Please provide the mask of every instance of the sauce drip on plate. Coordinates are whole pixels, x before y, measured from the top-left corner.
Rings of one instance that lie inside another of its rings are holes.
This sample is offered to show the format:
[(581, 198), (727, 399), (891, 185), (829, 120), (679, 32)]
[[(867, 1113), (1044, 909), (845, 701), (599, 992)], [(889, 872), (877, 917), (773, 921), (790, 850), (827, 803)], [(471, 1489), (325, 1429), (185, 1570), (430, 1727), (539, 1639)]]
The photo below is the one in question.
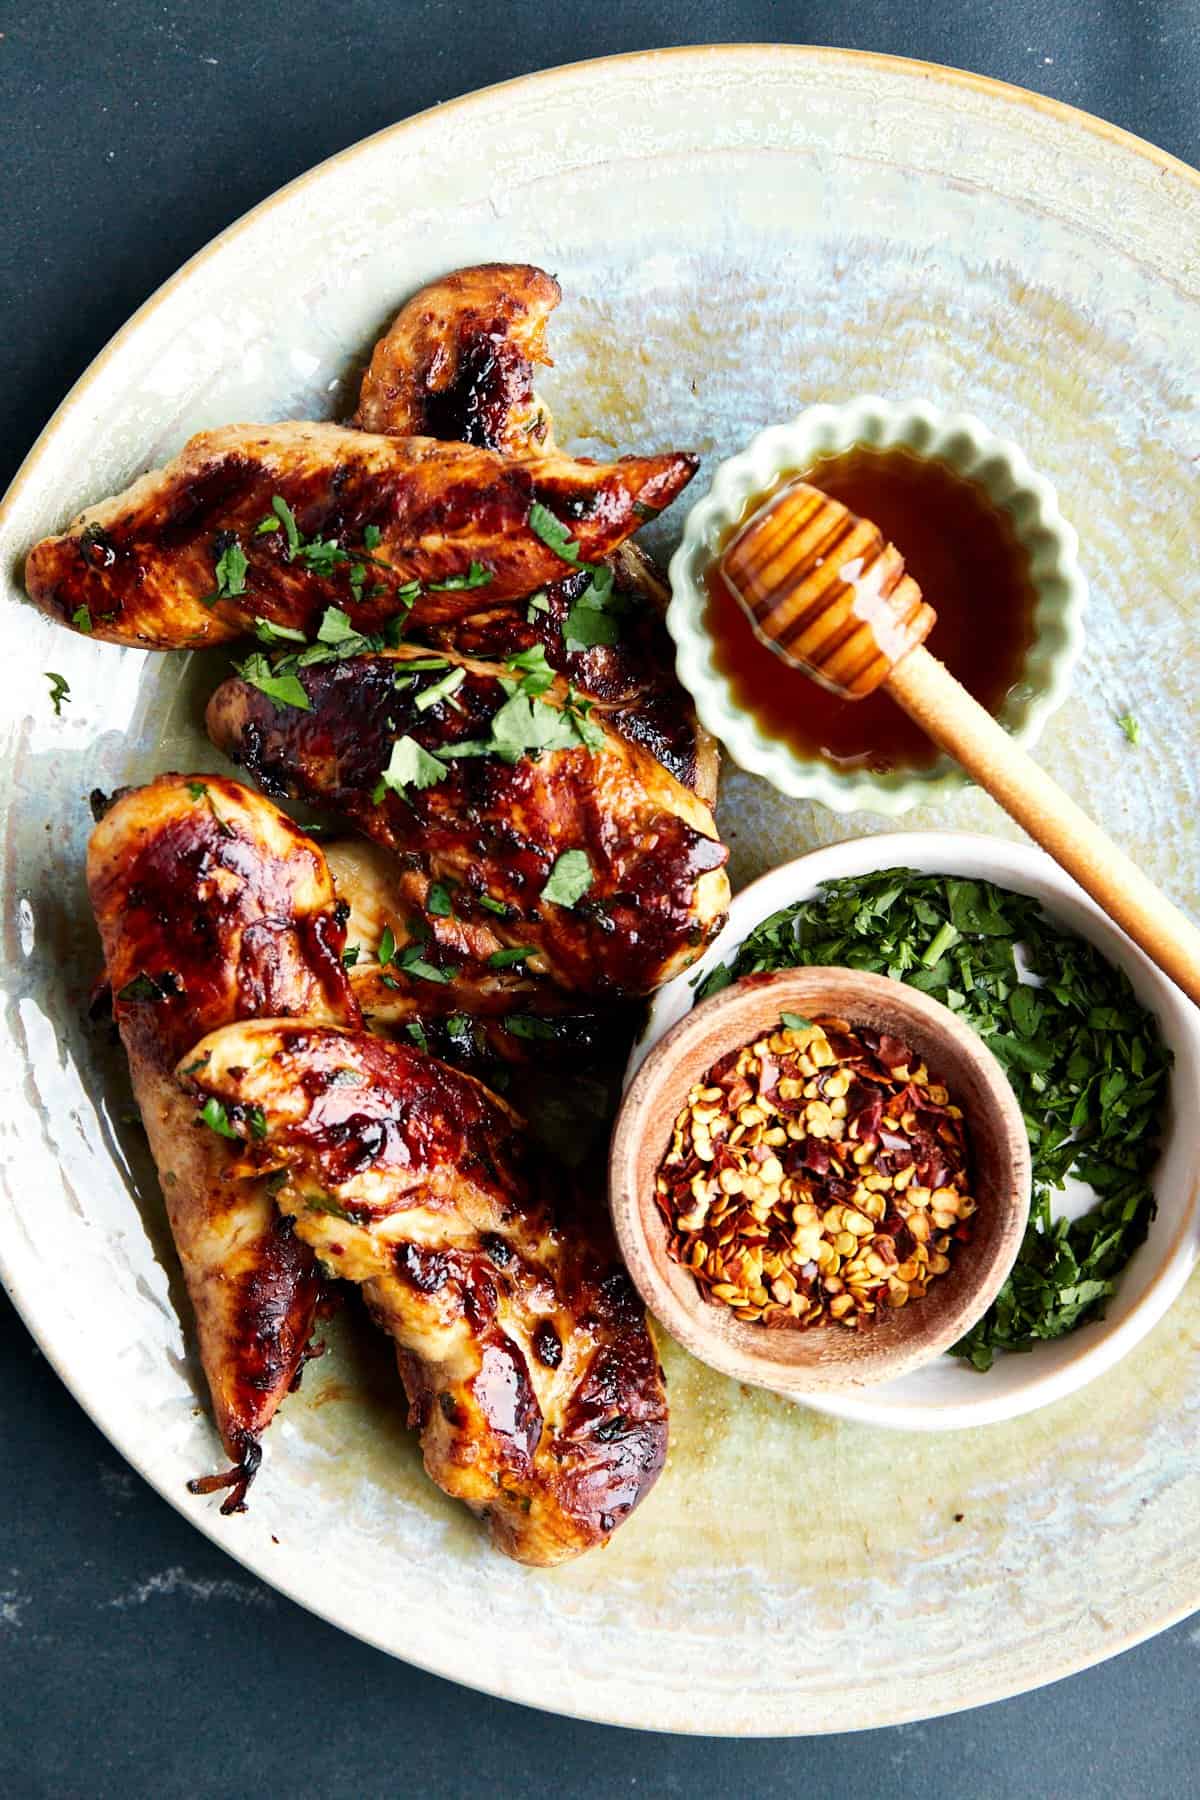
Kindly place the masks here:
[[(803, 477), (878, 527), (902, 552), (907, 567), (938, 615), (927, 646), (989, 711), (996, 714), (1019, 677), (1033, 634), (1034, 592), (1027, 554), (1007, 514), (995, 506), (982, 488), (945, 465), (900, 449), (878, 450), (859, 446), (812, 464)], [(728, 590), (713, 564), (707, 578), (706, 626), (713, 640), (715, 664), (730, 681), (737, 702), (755, 716), (763, 731), (807, 757), (819, 754), (839, 767), (877, 772), (928, 767), (938, 758), (937, 747), (884, 691), (857, 702), (839, 699), (785, 661), (757, 636), (746, 613)], [(768, 497), (758, 495), (746, 508), (747, 517)], [(801, 472), (781, 476), (780, 487)]]

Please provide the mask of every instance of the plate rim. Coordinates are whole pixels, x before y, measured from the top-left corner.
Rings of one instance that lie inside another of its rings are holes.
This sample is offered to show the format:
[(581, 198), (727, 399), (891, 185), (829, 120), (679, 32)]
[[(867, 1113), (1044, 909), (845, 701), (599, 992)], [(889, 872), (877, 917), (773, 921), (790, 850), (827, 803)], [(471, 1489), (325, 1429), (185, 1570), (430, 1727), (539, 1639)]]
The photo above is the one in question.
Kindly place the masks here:
[[(696, 67), (735, 58), (771, 60), (776, 72), (782, 58), (801, 72), (822, 64), (913, 77), (986, 96), (1008, 108), (1021, 108), (1058, 121), (1072, 131), (1107, 142), (1200, 191), (1200, 171), (1151, 142), (1095, 114), (1024, 87), (954, 66), (879, 52), (812, 44), (781, 44), (758, 40), (645, 49), (555, 65), (475, 89), (386, 125), (316, 163), (270, 193), (206, 242), (144, 300), (90, 361), (53, 410), (20, 463), (0, 502), (0, 530), (7, 528), (11, 514), (52, 448), (59, 432), (116, 355), (196, 272), (296, 193), (387, 140), (418, 132), (427, 122), (485, 106), (507, 90), (547, 87), (584, 71), (691, 60)], [(286, 1574), (265, 1574), (254, 1557), (257, 1546), (250, 1542), (241, 1547), (219, 1532), (219, 1514), (197, 1513), (116, 1440), (82, 1395), (76, 1377), (37, 1332), (8, 1277), (8, 1257), (0, 1241), (0, 1276), (19, 1316), (71, 1396), (119, 1453), (180, 1516), (257, 1578), (324, 1621), (416, 1668), (498, 1698), (557, 1714), (632, 1729), (676, 1735), (714, 1735), (711, 1720), (661, 1726), (579, 1706), (548, 1705), (513, 1684), (467, 1678), (443, 1656), (396, 1650), (373, 1632), (369, 1621), (347, 1623), (334, 1609), (302, 1593)], [(1008, 1681), (989, 1692), (895, 1711), (880, 1725), (937, 1717), (1026, 1692), (1119, 1655), (1190, 1615), (1200, 1604), (1199, 1595), (1108, 1635), (1101, 1650), (1079, 1650), (1052, 1668)], [(801, 1736), (836, 1731), (840, 1726), (798, 1719), (793, 1712), (768, 1732), (756, 1726), (718, 1732), (728, 1737)]]

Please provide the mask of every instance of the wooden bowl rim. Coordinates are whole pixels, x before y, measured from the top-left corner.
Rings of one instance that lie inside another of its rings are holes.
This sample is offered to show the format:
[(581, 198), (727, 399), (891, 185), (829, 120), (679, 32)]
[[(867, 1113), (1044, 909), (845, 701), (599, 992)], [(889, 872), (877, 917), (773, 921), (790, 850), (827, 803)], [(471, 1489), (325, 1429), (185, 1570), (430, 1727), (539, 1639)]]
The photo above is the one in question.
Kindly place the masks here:
[[(742, 1382), (794, 1396), (878, 1384), (926, 1364), (945, 1351), (979, 1320), (1007, 1278), (1023, 1239), (1030, 1208), (1032, 1160), (1021, 1109), (1001, 1064), (977, 1032), (937, 1000), (900, 981), (843, 966), (811, 966), (744, 977), (696, 1006), (654, 1045), (627, 1088), (614, 1128), (609, 1157), (609, 1201), (617, 1242), (635, 1285), (652, 1314), (684, 1348), (709, 1366)], [(947, 1047), (947, 1059), (971, 1070), (992, 1113), (993, 1134), (1004, 1149), (996, 1190), (1006, 1210), (991, 1250), (953, 1306), (936, 1304), (937, 1287), (917, 1306), (936, 1301), (922, 1320), (928, 1327), (897, 1346), (880, 1347), (878, 1332), (855, 1335), (838, 1326), (843, 1341), (872, 1348), (869, 1369), (852, 1355), (837, 1368), (797, 1364), (778, 1355), (779, 1340), (795, 1340), (795, 1329), (734, 1322), (688, 1281), (684, 1296), (665, 1278), (665, 1240), (653, 1242), (644, 1215), (656, 1212), (653, 1196), (638, 1195), (637, 1169), (644, 1133), (653, 1126), (656, 1103), (698, 1035), (714, 1038), (710, 1065), (765, 1029), (746, 1021), (770, 995), (771, 1009), (804, 1011), (819, 996), (817, 1011), (854, 1020), (856, 1003), (886, 1007), (896, 1020), (896, 1036), (914, 1023)]]

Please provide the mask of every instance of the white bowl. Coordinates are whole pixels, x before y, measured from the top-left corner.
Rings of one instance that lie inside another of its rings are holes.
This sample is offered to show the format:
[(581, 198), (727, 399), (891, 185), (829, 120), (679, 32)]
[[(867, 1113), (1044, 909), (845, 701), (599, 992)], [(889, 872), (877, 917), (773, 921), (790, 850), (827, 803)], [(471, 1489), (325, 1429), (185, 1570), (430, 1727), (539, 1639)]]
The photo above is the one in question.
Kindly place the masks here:
[(764, 777), (785, 794), (818, 800), (837, 812), (867, 810), (893, 816), (969, 785), (968, 775), (945, 754), (926, 769), (896, 769), (882, 775), (863, 769), (840, 769), (816, 754), (807, 756), (764, 732), (736, 696), (729, 678), (717, 668), (705, 619), (708, 597), (703, 577), (751, 498), (769, 492), (783, 476), (806, 471), (816, 459), (862, 445), (878, 448), (900, 446), (918, 456), (943, 463), (979, 485), (997, 507), (1009, 513), (1017, 536), (1028, 552), (1035, 599), (1032, 638), (1020, 674), (997, 717), (1027, 751), (1034, 747), (1046, 721), (1066, 697), (1083, 645), (1087, 585), (1079, 565), (1077, 534), (1061, 513), (1053, 485), (1033, 469), (1023, 452), (969, 413), (945, 411), (925, 402), (894, 402), (872, 395), (838, 404), (813, 405), (792, 421), (765, 429), (743, 451), (719, 464), (707, 494), (692, 507), (670, 566), (672, 598), (666, 619), (676, 645), (679, 677), (694, 698), (700, 718), (741, 767)]
[[(1200, 1012), (1050, 858), (1034, 846), (978, 834), (924, 832), (874, 835), (830, 846), (772, 870), (734, 897), (727, 926), (697, 966), (659, 991), (625, 1073), (627, 1084), (654, 1043), (691, 1009), (695, 985), (717, 964), (727, 961), (756, 924), (782, 907), (812, 897), (822, 882), (896, 867), (980, 879), (1038, 898), (1054, 919), (1094, 943), (1110, 961), (1124, 969), (1139, 1000), (1153, 1012), (1174, 1059), (1161, 1153), (1153, 1180), (1158, 1209), (1147, 1238), (1123, 1270), (1105, 1318), (1022, 1354), (999, 1354), (991, 1370), (983, 1374), (950, 1355), (867, 1392), (806, 1397), (801, 1403), (828, 1414), (891, 1428), (931, 1431), (977, 1426), (1019, 1416), (1071, 1394), (1112, 1367), (1157, 1323), (1182, 1289), (1200, 1254), (1200, 1172), (1195, 1123), (1200, 1100)], [(1070, 1210), (1082, 1210), (1089, 1191), (1078, 1187), (1063, 1198)]]

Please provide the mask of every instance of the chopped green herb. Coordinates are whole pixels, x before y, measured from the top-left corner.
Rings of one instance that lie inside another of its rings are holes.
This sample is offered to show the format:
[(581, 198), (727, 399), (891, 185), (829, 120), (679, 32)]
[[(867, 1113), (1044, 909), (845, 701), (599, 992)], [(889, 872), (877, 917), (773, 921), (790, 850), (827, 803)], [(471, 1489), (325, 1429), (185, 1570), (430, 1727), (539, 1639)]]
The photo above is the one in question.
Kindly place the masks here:
[(504, 1028), (510, 1035), (527, 1040), (554, 1040), (559, 1034), (555, 1021), (531, 1015), (517, 1015), (507, 1016), (504, 1021)]
[(222, 835), (228, 838), (235, 837), (235, 832), (220, 812), (206, 784), (194, 781), (187, 784), (190, 797), (195, 801), (204, 800)]
[(429, 1047), (428, 1040), (421, 1021), (417, 1020), (407, 1021), (405, 1028), (408, 1035), (417, 1046), (424, 1052), (428, 1052)]
[(290, 1171), (286, 1167), (273, 1171), (266, 1181), (266, 1189), (269, 1194), (274, 1195), (278, 1194), (288, 1183)]
[(528, 603), (526, 614), (526, 621), (531, 624), (535, 623), (538, 613), (548, 613), (550, 609), (550, 603), (547, 595), (543, 592), (539, 591), (532, 596)]
[[(283, 642), (298, 642), (302, 644), (306, 642), (305, 633), (301, 630), (291, 627), (276, 624), (263, 617), (255, 617), (255, 636), (267, 646), (274, 647)], [(274, 521), (276, 528), (279, 522)]]
[(508, 917), (511, 910), (509, 904), (486, 893), (481, 893), (475, 896), (479, 905), (489, 911), (502, 917)]
[(396, 952), (396, 941), (394, 933), (390, 926), (385, 926), (380, 938), (377, 954), (377, 960), (380, 966), (384, 967), (393, 962)]
[(566, 527), (541, 503), (535, 501), (531, 507), (527, 522), (531, 531), (563, 561), (574, 564), (579, 562), (579, 545), (570, 535)]
[(593, 886), (594, 876), (586, 851), (574, 848), (559, 855), (541, 892), (541, 899), (570, 909)]
[(205, 606), (211, 607), (221, 598), (238, 596), (245, 592), (246, 583), (245, 579), (249, 566), (248, 560), (236, 535), (232, 533), (223, 533), (218, 536), (219, 553), (215, 565), (216, 589), (211, 593), (200, 598)]
[(444, 755), (454, 758), (494, 754), (513, 765), (525, 754), (538, 755), (545, 751), (564, 750), (577, 747), (579, 739), (574, 720), (566, 713), (545, 702), (518, 692), (508, 698), (492, 718), (489, 739), (461, 741), (444, 746)]
[(448, 890), (443, 884), (435, 882), (430, 887), (426, 896), (425, 909), (432, 917), (453, 917), (451, 896)]
[[(952, 1006), (1000, 1058), (1021, 1105), (1033, 1155), (1034, 1197), (1029, 1228), (1012, 1273), (989, 1312), (953, 1349), (980, 1370), (989, 1369), (997, 1350), (1026, 1350), (1095, 1318), (1155, 1214), (1149, 1175), (1155, 1162), (1171, 1059), (1153, 1017), (1138, 1002), (1125, 976), (1090, 945), (1043, 914), (1037, 901), (984, 882), (893, 869), (825, 885), (817, 897), (773, 914), (748, 935), (730, 963), (716, 966), (698, 987), (703, 999), (745, 974), (806, 965), (841, 965), (899, 978)], [(1097, 1200), (1081, 1218), (1054, 1216), (1054, 1202), (1069, 1175), (1091, 1185)], [(1023, 981), (1013, 951), (1018, 944), (1032, 981)]]
[(124, 1002), (147, 1002), (156, 1003), (166, 998), (174, 991), (172, 986), (161, 984), (143, 971), (118, 991), (117, 999)]
[(544, 646), (540, 643), (506, 660), (507, 667), (522, 674), (519, 691), (531, 697), (538, 697), (552, 685), (557, 675), (547, 661)]
[(291, 672), (277, 673), (263, 653), (253, 653), (242, 664), (234, 663), (235, 668), (243, 680), (263, 693), (278, 705), (288, 706), (300, 710), (312, 710), (309, 698), (298, 676)]
[(404, 796), (408, 788), (425, 789), (446, 779), (450, 772), (446, 763), (427, 751), (409, 735), (396, 740), (393, 745), (389, 763), (372, 795), (373, 801), (378, 805), (387, 789)]
[(534, 946), (514, 946), (497, 950), (488, 957), (488, 966), (497, 969), (507, 968), (523, 962), (537, 953)]
[(576, 731), (583, 744), (595, 755), (606, 747), (605, 731), (589, 716), (595, 701), (582, 695), (572, 687), (568, 689), (568, 703), (565, 710), (572, 720)]
[(70, 700), (70, 689), (69, 684), (61, 674), (47, 671), (44, 676), (50, 683), (50, 698), (56, 717), (61, 717), (62, 711), (62, 705)]
[(397, 680), (410, 673), (449, 668), (450, 664), (447, 657), (437, 655), (408, 659), (397, 665)]
[(90, 612), (86, 605), (81, 605), (72, 613), (71, 622), (76, 629), (86, 634), (90, 634), (94, 628)]
[(342, 953), (341, 960), (344, 967), (351, 968), (357, 964), (361, 948), (357, 945), (346, 947)]
[(259, 1106), (253, 1105), (245, 1109), (245, 1116), (252, 1135), (258, 1138), (265, 1138), (268, 1134), (268, 1125), (264, 1110)]
[(347, 1209), (327, 1195), (316, 1197), (306, 1197), (305, 1210), (310, 1213), (327, 1214), (344, 1221), (354, 1223), (353, 1216)]
[(380, 527), (375, 524), (368, 524), (364, 527), (363, 536), (364, 547), (369, 551), (373, 551), (378, 548), (382, 540), (382, 533)]
[(255, 529), (255, 535), (263, 535), (275, 533), (281, 529), (281, 520), (272, 514), (261, 519)]
[(302, 544), (295, 554), (311, 572), (322, 578), (331, 578), (338, 566), (351, 562), (350, 554), (336, 541), (317, 538)]
[(780, 1015), (782, 1024), (786, 1030), (800, 1031), (812, 1028), (812, 1021), (794, 1012), (784, 1011)]
[(426, 711), (443, 700), (447, 700), (462, 685), (466, 678), (466, 671), (462, 666), (458, 666), (451, 669), (440, 679), (418, 693), (415, 700), (415, 706), (418, 711)]
[(493, 579), (493, 572), (477, 561), (470, 562), (468, 574), (452, 576), (441, 582), (431, 582), (426, 584), (429, 592), (472, 590), (488, 585)]
[(627, 610), (628, 604), (624, 596), (614, 590), (612, 569), (605, 566), (593, 568), (588, 585), (572, 605), (563, 624), (563, 634), (567, 650), (573, 652), (600, 646), (611, 646), (620, 642), (621, 630), (619, 615)]
[(1127, 712), (1117, 718), (1117, 723), (1127, 739), (1134, 746), (1140, 744), (1141, 732), (1140, 724), (1132, 714)]
[(203, 1122), (220, 1135), (226, 1138), (236, 1140), (239, 1135), (230, 1122), (226, 1109), (222, 1102), (214, 1096), (210, 1096), (205, 1102), (198, 1115), (199, 1122)]
[(325, 609), (317, 634), (318, 642), (330, 645), (337, 645), (349, 638), (356, 638), (360, 636), (346, 613), (336, 606), (330, 606)]
[[(301, 538), (293, 512), (282, 496), (277, 494), (272, 498), (272, 510), (286, 533), (286, 554), (288, 562), (294, 558), (301, 545)], [(265, 526), (265, 520), (260, 527)]]

